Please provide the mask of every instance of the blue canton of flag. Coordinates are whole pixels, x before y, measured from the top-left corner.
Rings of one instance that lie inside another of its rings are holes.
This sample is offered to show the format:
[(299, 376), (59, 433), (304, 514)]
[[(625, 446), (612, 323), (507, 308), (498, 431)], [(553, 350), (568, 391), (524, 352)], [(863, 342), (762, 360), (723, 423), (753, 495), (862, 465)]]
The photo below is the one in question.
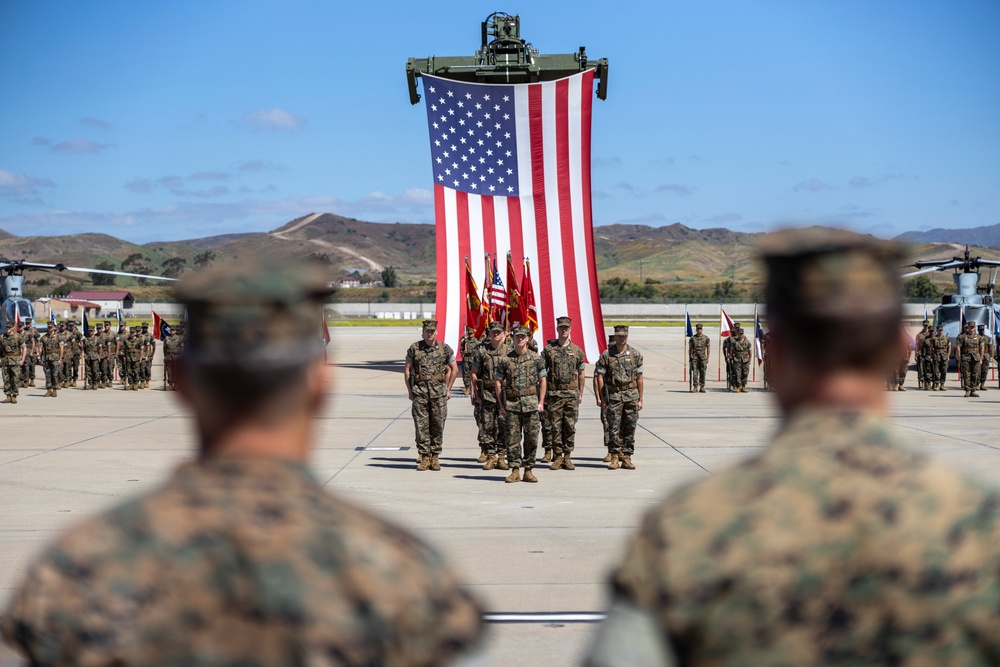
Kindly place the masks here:
[(686, 332), (685, 330), (686, 337), (693, 337), (694, 333), (693, 331), (691, 319), (686, 306), (685, 308), (685, 324)]
[(514, 100), (513, 87), (465, 83), (442, 79), (435, 79), (426, 86), (428, 119), (431, 142), (431, 152), (434, 181), (444, 186), (472, 194), (518, 196), (517, 159)]
[(50, 323), (55, 324), (57, 323), (55, 312), (52, 310), (50, 310), (50, 314), (49, 321)]
[(82, 324), (82, 328), (84, 337), (89, 336), (90, 326), (89, 321), (85, 307), (81, 307), (83, 315)]

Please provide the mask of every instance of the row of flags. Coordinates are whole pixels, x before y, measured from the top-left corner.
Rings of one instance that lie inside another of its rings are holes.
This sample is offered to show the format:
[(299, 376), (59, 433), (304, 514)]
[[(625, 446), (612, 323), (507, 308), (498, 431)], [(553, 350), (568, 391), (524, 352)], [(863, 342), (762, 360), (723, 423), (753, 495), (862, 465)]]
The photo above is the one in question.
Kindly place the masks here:
[(484, 258), (487, 279), (484, 283), (481, 296), (474, 277), (468, 257), (465, 258), (466, 280), (466, 325), (473, 328), (477, 337), (482, 336), (493, 322), (501, 322), (507, 329), (519, 325), (526, 325), (532, 335), (538, 330), (538, 318), (529, 258), (524, 258), (522, 268), (522, 276), (520, 284), (517, 279), (511, 253), (507, 253), (506, 286), (500, 275), (496, 257), (487, 254)]

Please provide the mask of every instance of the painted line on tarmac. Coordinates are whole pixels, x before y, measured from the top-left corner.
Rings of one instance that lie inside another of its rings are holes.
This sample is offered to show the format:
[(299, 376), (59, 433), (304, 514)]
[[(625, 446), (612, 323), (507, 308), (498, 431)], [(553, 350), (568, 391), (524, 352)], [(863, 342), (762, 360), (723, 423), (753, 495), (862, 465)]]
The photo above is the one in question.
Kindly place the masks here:
[(371, 447), (362, 446), (360, 447), (356, 447), (354, 451), (405, 451), (411, 448), (408, 446), (379, 446)]
[(537, 613), (488, 613), (483, 615), (484, 622), (491, 623), (595, 623), (602, 622), (606, 617), (606, 613), (600, 612), (541, 612)]

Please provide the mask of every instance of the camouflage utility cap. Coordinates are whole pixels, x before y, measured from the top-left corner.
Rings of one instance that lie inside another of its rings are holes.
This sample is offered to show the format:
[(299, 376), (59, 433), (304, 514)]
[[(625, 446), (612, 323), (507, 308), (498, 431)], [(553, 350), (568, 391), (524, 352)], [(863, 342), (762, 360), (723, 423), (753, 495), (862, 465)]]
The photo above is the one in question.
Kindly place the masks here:
[(902, 259), (901, 247), (894, 243), (847, 231), (818, 227), (791, 229), (766, 235), (759, 245), (759, 254), (766, 264), (769, 273), (766, 292), (769, 314), (776, 317), (793, 315), (824, 319), (861, 319), (871, 316), (890, 316), (898, 318), (901, 314), (900, 281), (895, 269)]
[(515, 336), (529, 336), (529, 331), (527, 327), (523, 325), (519, 325), (513, 328), (512, 333)]
[(498, 321), (495, 321), (490, 325), (489, 330), (492, 331), (501, 331), (501, 333), (504, 329), (503, 325)]
[(566, 316), (562, 316), (557, 318), (557, 326), (571, 326), (572, 321), (570, 317)]
[(702, 330), (703, 328), (703, 324), (700, 323), (696, 325), (696, 329), (698, 330)]
[(437, 320), (423, 320), (422, 325), (422, 330), (437, 330)]
[(628, 334), (629, 330), (629, 327), (625, 325), (616, 325), (614, 329), (615, 334)]
[(193, 274), (179, 282), (175, 288), (175, 299), (186, 306), (188, 317), (188, 338), (184, 355), (196, 363), (270, 363), (285, 364), (306, 361), (321, 354), (323, 349), (321, 304), (332, 292), (326, 272), (316, 265), (224, 263)]

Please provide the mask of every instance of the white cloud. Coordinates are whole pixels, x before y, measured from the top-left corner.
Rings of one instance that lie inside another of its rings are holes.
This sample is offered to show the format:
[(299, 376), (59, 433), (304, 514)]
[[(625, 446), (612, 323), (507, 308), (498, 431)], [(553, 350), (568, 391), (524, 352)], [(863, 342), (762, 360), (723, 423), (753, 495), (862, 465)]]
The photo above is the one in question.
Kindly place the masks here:
[(300, 117), (281, 109), (275, 109), (257, 110), (246, 113), (243, 117), (243, 122), (256, 130), (298, 130), (303, 128), (306, 122), (305, 118)]
[(42, 178), (38, 178), (0, 169), (0, 198), (17, 198), (35, 196), (39, 195), (39, 188), (45, 187), (50, 188), (56, 186), (50, 179)]
[(818, 178), (814, 177), (796, 184), (793, 188), (794, 191), (806, 191), (815, 192), (825, 190), (830, 187)]
[(113, 146), (113, 144), (104, 144), (82, 139), (71, 139), (54, 145), (49, 149), (54, 152), (74, 154), (83, 154), (98, 153)]
[(112, 128), (111, 124), (106, 121), (96, 118), (86, 117), (81, 119), (80, 118), (80, 123), (87, 126), (95, 128), (104, 130)]

